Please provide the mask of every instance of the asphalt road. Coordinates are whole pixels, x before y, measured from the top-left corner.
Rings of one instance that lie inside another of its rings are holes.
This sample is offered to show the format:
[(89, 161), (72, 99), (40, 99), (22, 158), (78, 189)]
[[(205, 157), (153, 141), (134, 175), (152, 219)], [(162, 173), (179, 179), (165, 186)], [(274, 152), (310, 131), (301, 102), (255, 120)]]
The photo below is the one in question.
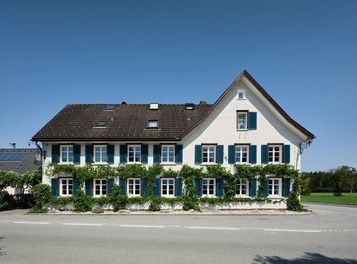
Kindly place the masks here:
[(129, 215), (24, 215), (24, 211), (0, 212), (0, 264), (15, 263), (52, 263), (171, 263), (300, 263), (350, 263), (357, 264), (357, 208), (329, 206), (309, 205), (313, 211), (310, 215), (294, 215), (290, 216), (274, 215)]

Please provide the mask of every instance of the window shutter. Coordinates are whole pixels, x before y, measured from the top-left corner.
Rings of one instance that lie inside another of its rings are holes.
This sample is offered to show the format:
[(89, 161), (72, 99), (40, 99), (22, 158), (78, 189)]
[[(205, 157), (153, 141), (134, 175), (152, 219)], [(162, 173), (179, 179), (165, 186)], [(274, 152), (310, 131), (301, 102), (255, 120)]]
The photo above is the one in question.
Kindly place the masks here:
[(51, 193), (53, 197), (57, 197), (58, 195), (58, 178), (52, 178), (51, 181)]
[(127, 160), (127, 146), (125, 145), (120, 145), (120, 162), (121, 164), (125, 164)]
[(114, 164), (114, 145), (112, 144), (110, 145), (108, 145), (107, 148), (107, 159), (109, 164)]
[(80, 185), (80, 181), (79, 183), (78, 179), (74, 178), (73, 181), (73, 193), (74, 195), (78, 192)]
[(250, 145), (250, 163), (252, 164), (256, 164), (257, 162), (257, 158), (256, 160), (257, 154), (257, 146), (255, 145)]
[(57, 144), (53, 145), (52, 146), (52, 151), (51, 149), (52, 155), (52, 162), (53, 164), (57, 164), (59, 160), (58, 161), (59, 156), (58, 158), (59, 154), (59, 145)]
[(224, 160), (224, 146), (222, 145), (217, 145), (216, 150), (216, 163), (221, 164), (223, 164)]
[(147, 144), (143, 144), (142, 146), (141, 144), (141, 161), (143, 164), (147, 164), (148, 162), (148, 146)]
[(93, 180), (86, 180), (85, 183), (85, 191), (86, 195), (92, 196), (93, 194)]
[(256, 197), (257, 193), (256, 190), (257, 192), (256, 188), (257, 190), (257, 182), (256, 178), (252, 178), (250, 181), (250, 196), (252, 197)]
[(248, 112), (248, 129), (251, 130), (256, 130), (257, 128), (257, 112)]
[(119, 181), (119, 185), (121, 194), (125, 195), (126, 193), (126, 178), (120, 178)]
[(74, 164), (80, 164), (81, 147), (81, 146), (82, 145), (74, 145), (73, 151), (74, 153)]
[(195, 194), (198, 196), (202, 196), (202, 178), (195, 178)]
[(160, 178), (155, 178), (154, 181), (155, 187), (154, 191), (154, 195), (158, 196), (159, 198), (161, 194), (160, 186), (160, 182), (161, 184)]
[(268, 162), (268, 145), (262, 145), (261, 148), (261, 163), (263, 164), (267, 164)]
[(266, 178), (265, 184), (264, 195), (266, 197), (270, 196), (269, 195), (269, 178)]
[(197, 164), (197, 165), (202, 163), (202, 145), (195, 145), (195, 164)]
[(176, 145), (175, 147), (176, 163), (178, 164), (182, 164), (183, 160), (183, 145)]
[(284, 145), (284, 155), (283, 153), (284, 157), (284, 163), (286, 164), (290, 164), (290, 145)]
[(106, 193), (111, 194), (112, 192), (112, 191), (114, 184), (114, 178), (108, 178), (107, 183), (108, 183), (107, 188), (107, 189), (108, 192)]
[(176, 190), (175, 194), (176, 198), (178, 196), (182, 196), (182, 178), (176, 178)]
[(235, 164), (235, 145), (229, 145), (228, 148), (228, 163), (231, 164)]
[(223, 184), (224, 186), (223, 180), (222, 178), (218, 178), (217, 180), (216, 178), (216, 196), (219, 197), (223, 197)]
[(159, 145), (154, 145), (154, 163), (158, 164), (159, 163), (161, 162), (161, 157), (160, 159), (161, 153), (161, 146)]
[(283, 186), (284, 184), (283, 191), (283, 196), (285, 197), (289, 197), (290, 193), (290, 178), (284, 178), (283, 181)]
[(147, 190), (147, 180), (146, 178), (142, 178), (141, 181), (141, 195), (143, 198), (146, 194)]
[(92, 150), (92, 146), (93, 145), (89, 144), (85, 146), (85, 156), (86, 164), (88, 164), (92, 163), (92, 157), (93, 159)]

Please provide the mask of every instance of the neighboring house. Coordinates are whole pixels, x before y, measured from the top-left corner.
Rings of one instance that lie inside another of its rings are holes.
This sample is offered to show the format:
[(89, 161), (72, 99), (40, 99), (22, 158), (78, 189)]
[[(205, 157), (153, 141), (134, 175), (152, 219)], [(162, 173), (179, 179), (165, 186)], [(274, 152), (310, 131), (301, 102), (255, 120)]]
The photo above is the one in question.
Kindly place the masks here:
[[(0, 171), (13, 171), (19, 174), (32, 173), (41, 169), (41, 165), (40, 162), (36, 162), (36, 157), (39, 153), (38, 149), (30, 148), (18, 148), (14, 149), (0, 149)], [(22, 188), (18, 188), (16, 189), (9, 187), (5, 189), (10, 194), (20, 194), (26, 191)]]
[[(312, 141), (315, 136), (291, 118), (252, 77), (247, 71), (243, 71), (223, 93), (214, 104), (201, 103), (197, 104), (125, 104), (71, 104), (66, 106), (37, 133), (33, 136), (32, 141), (41, 142), (45, 153), (43, 182), (52, 186), (52, 195), (65, 196), (72, 195), (79, 183), (66, 174), (52, 179), (45, 174), (45, 167), (51, 163), (84, 165), (89, 164), (95, 165), (108, 164), (114, 166), (138, 163), (149, 166), (158, 162), (167, 169), (180, 170), (184, 164), (198, 168), (213, 164), (220, 164), (233, 172), (233, 163), (250, 164), (287, 163), (300, 170), (302, 145)], [(122, 179), (119, 175), (113, 179), (99, 179), (85, 185), (86, 193), (95, 196), (108, 194), (114, 181), (130, 196), (141, 196), (146, 183), (139, 177)], [(160, 177), (155, 182), (159, 191), (155, 194), (167, 197), (174, 197), (182, 193), (182, 180), (170, 177)], [(213, 177), (196, 180), (197, 194), (210, 197), (223, 196), (222, 183)], [(268, 183), (268, 198), (281, 198), (288, 195), (291, 182), (269, 174)], [(246, 197), (255, 196), (257, 186), (247, 181), (238, 184), (236, 195)]]

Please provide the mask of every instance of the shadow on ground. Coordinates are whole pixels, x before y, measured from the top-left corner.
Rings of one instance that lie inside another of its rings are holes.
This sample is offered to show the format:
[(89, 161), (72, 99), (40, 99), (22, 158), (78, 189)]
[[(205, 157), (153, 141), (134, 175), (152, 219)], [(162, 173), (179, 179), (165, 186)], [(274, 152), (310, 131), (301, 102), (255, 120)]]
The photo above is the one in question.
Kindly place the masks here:
[(277, 256), (260, 256), (258, 255), (254, 258), (253, 263), (258, 264), (283, 264), (281, 263), (288, 264), (310, 264), (314, 263), (333, 264), (357, 264), (357, 260), (353, 259), (349, 259), (333, 258), (322, 255), (322, 254), (308, 252), (299, 258), (291, 259), (282, 258)]
[[(6, 254), (3, 250), (3, 248), (0, 244), (0, 257), (6, 255)], [(6, 237), (0, 237), (0, 240), (4, 239)]]

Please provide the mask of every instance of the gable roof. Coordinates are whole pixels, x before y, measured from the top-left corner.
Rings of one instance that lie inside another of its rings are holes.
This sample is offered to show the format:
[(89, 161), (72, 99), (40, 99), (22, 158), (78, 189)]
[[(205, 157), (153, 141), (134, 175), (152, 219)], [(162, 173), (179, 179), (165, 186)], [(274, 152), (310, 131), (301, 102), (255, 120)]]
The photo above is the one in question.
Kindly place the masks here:
[(0, 149), (0, 171), (14, 171), (20, 174), (23, 174), (28, 172), (31, 173), (40, 169), (42, 164), (35, 164), (35, 156), (38, 150), (33, 148), (26, 148), (20, 149), (15, 149)]
[(290, 117), (278, 104), (248, 72), (244, 69), (228, 87), (223, 93), (216, 101), (209, 110), (202, 118), (202, 119), (193, 126), (182, 135), (182, 137), (186, 136), (207, 118), (208, 116), (225, 97), (236, 84), (243, 80), (244, 77), (248, 79), (251, 83), (257, 90), (274, 108), (287, 122), (303, 134), (305, 135), (307, 140), (312, 140), (316, 137), (314, 135)]
[[(114, 141), (122, 140), (129, 141), (164, 141), (177, 141), (181, 139), (181, 135), (199, 121), (210, 109), (211, 105), (206, 104), (194, 105), (193, 110), (188, 110), (186, 104), (177, 104), (173, 105), (167, 104), (159, 104), (158, 109), (150, 109), (150, 104), (115, 104), (112, 110), (107, 110), (107, 104), (70, 104), (65, 107), (37, 133), (32, 138), (33, 141), (89, 141), (97, 140)], [(148, 121), (158, 121), (158, 128), (148, 128)], [(100, 126), (99, 121), (105, 121)]]

